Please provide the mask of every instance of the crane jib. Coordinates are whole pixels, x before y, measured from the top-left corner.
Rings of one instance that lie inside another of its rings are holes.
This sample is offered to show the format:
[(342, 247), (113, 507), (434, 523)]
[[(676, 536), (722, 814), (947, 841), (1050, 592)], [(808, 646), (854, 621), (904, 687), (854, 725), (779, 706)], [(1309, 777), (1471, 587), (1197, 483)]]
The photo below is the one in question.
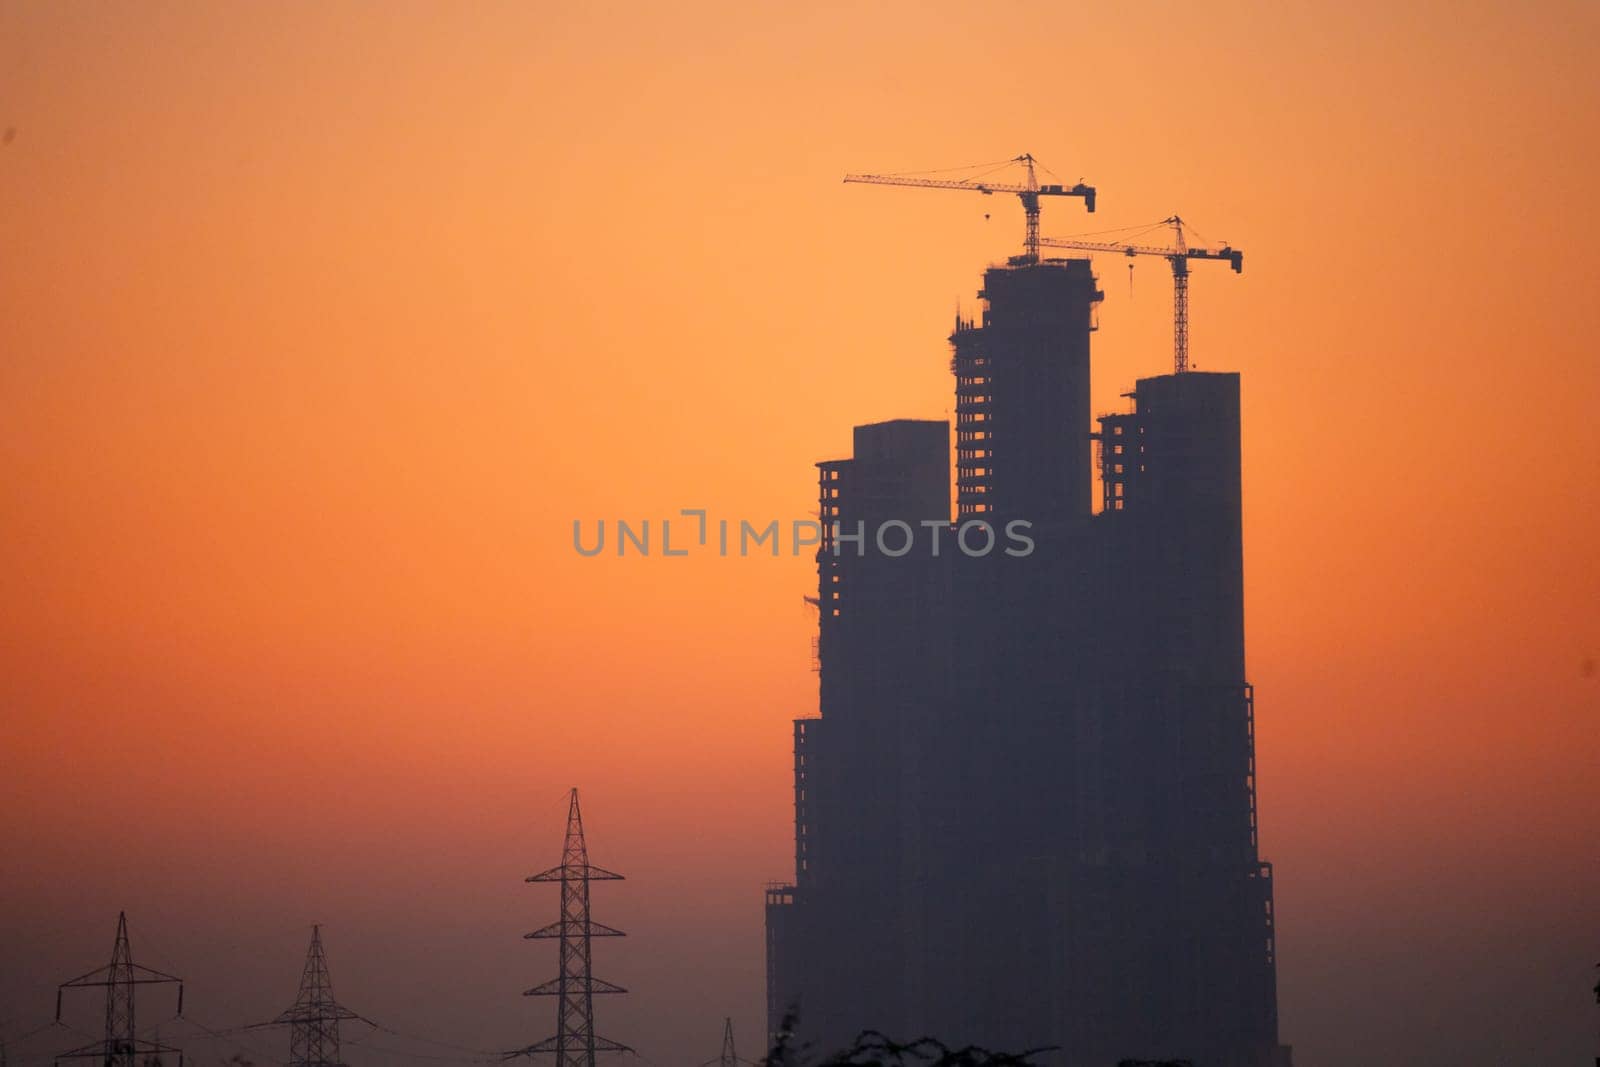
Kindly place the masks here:
[(1025, 164), (1025, 183), (1017, 184), (991, 181), (982, 176), (958, 179), (900, 174), (845, 174), (843, 182), (976, 192), (986, 196), (1004, 193), (1018, 195), (1024, 209), (1026, 224), (1023, 257), (1011, 257), (1019, 263), (1037, 263), (1039, 259), (1040, 196), (1070, 196), (1082, 198), (1087, 211), (1093, 213), (1096, 208), (1096, 189), (1080, 181), (1071, 187), (1061, 183), (1039, 184), (1035, 176), (1035, 161), (1031, 155), (1025, 154), (1009, 162)]

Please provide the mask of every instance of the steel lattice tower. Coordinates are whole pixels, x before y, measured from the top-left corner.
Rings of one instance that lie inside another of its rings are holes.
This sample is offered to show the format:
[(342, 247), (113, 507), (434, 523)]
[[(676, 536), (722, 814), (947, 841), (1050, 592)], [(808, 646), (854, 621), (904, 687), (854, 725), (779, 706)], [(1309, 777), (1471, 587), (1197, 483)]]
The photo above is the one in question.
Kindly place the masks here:
[(739, 1062), (735, 1051), (733, 1025), (730, 1017), (726, 1017), (722, 1050), (718, 1063), (718, 1067), (737, 1067)]
[(328, 966), (320, 935), (320, 926), (314, 925), (295, 1003), (266, 1025), (290, 1025), (290, 1067), (341, 1067), (339, 1021), (359, 1019), (359, 1015), (338, 1004), (334, 998)]
[(138, 1058), (156, 1056), (162, 1053), (177, 1053), (180, 1067), (182, 1063), (182, 1053), (157, 1041), (144, 1041), (138, 1037), (135, 1013), (135, 987), (145, 984), (178, 984), (177, 1014), (182, 1015), (183, 995), (182, 979), (136, 964), (132, 961), (125, 912), (119, 914), (112, 958), (108, 965), (59, 985), (56, 1015), (57, 1022), (61, 1020), (64, 993), (67, 989), (97, 987), (106, 988), (105, 1035), (102, 1041), (58, 1055), (55, 1060), (90, 1058), (99, 1059), (104, 1067), (136, 1067)]
[(556, 1035), (507, 1055), (554, 1054), (556, 1067), (593, 1067), (598, 1052), (632, 1052), (629, 1047), (595, 1034), (592, 997), (597, 994), (621, 994), (625, 988), (591, 976), (591, 942), (594, 937), (620, 937), (624, 932), (590, 920), (590, 881), (622, 880), (622, 876), (589, 863), (576, 787), (571, 790), (562, 865), (528, 877), (528, 883), (559, 882), (561, 889), (561, 913), (558, 921), (524, 936), (528, 939), (559, 939), (560, 976), (525, 991), (528, 996), (555, 996), (558, 1002)]

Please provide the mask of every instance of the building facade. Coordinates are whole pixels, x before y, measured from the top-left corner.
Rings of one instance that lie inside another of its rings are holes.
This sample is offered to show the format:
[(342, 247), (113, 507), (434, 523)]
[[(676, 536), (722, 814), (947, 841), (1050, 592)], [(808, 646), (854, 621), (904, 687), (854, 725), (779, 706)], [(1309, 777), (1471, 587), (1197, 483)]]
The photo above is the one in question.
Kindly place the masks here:
[[(819, 464), (819, 715), (795, 721), (795, 880), (767, 890), (769, 1024), (826, 1048), (846, 1047), (863, 1029), (1010, 1051), (1050, 1048), (1041, 1062), (1114, 1065), (1121, 1058), (1188, 1058), (1198, 1065), (1281, 1067), (1290, 1058), (1277, 1033), (1271, 867), (1259, 859), (1256, 826), (1253, 693), (1244, 670), (1238, 375), (1190, 372), (1139, 380), (1128, 413), (1104, 416), (1091, 434), (1089, 345), (1100, 295), (1087, 260), (1051, 260), (988, 270), (981, 321), (958, 321), (950, 340), (956, 393), (954, 522), (947, 424), (907, 420), (857, 427), (852, 457)], [(1096, 464), (1103, 490), (1098, 513), (1091, 505)]]

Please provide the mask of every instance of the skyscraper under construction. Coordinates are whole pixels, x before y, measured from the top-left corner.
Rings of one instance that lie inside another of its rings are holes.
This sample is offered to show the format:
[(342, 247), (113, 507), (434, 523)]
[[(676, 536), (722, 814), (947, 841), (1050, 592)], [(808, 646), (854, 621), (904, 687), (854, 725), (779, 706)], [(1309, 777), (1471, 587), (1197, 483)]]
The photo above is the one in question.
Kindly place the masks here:
[[(818, 555), (820, 715), (795, 721), (795, 879), (767, 890), (769, 1027), (793, 1014), (801, 1039), (837, 1048), (865, 1029), (1014, 1051), (1053, 1047), (1041, 1060), (1075, 1067), (1134, 1058), (1190, 1058), (1196, 1065), (1282, 1067), (1290, 1058), (1277, 1033), (1271, 867), (1257, 853), (1253, 692), (1246, 679), (1243, 641), (1239, 376), (1192, 372), (1138, 380), (1129, 412), (1102, 416), (1091, 433), (1089, 348), (1100, 294), (1088, 260), (1023, 260), (985, 273), (982, 321), (958, 320), (951, 339), (956, 390), (954, 522), (947, 423), (903, 420), (856, 427), (853, 457), (818, 464), (824, 539)], [(1094, 464), (1100, 467), (1101, 507), (1093, 508)]]

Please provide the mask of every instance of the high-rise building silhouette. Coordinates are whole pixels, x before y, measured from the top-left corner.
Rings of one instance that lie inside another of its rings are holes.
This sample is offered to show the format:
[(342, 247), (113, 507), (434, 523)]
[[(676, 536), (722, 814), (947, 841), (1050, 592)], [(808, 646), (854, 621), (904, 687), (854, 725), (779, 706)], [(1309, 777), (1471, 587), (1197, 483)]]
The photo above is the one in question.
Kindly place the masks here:
[[(956, 383), (955, 522), (951, 523), (948, 425), (900, 420), (856, 428), (854, 456), (819, 464), (824, 540), (818, 555), (820, 715), (795, 721), (796, 878), (768, 889), (768, 1009), (774, 1033), (793, 1011), (801, 1038), (838, 1048), (866, 1028), (1009, 1050), (1053, 1047), (1056, 1064), (1111, 1064), (1124, 1057), (1182, 1057), (1223, 1067), (1287, 1064), (1277, 1033), (1271, 868), (1257, 857), (1252, 691), (1244, 674), (1238, 375), (1187, 372), (1139, 380), (1129, 413), (1104, 416), (1091, 434), (1089, 344), (1100, 294), (1087, 260), (1022, 261), (986, 272), (982, 321), (958, 320), (950, 338)], [(1095, 462), (1101, 470), (1102, 508), (1091, 507)]]

